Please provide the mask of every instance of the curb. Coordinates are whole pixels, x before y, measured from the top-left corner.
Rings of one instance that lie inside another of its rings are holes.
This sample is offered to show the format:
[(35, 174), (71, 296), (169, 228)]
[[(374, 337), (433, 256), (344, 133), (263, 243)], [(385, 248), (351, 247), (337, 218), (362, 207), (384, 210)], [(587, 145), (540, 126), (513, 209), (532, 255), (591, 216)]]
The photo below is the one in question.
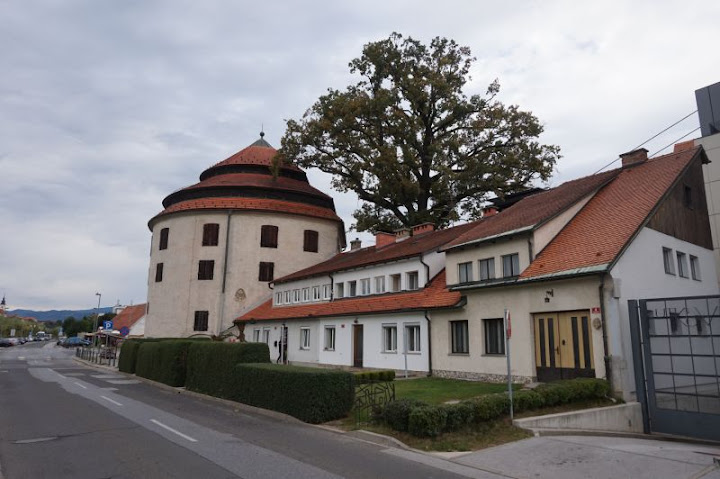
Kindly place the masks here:
[(705, 440), (681, 436), (667, 435), (658, 433), (652, 434), (594, 430), (570, 429), (534, 428), (525, 428), (518, 426), (530, 432), (536, 437), (567, 436), (581, 436), (610, 437), (640, 439), (658, 441), (666, 441), (691, 444), (714, 446), (720, 446), (720, 441)]

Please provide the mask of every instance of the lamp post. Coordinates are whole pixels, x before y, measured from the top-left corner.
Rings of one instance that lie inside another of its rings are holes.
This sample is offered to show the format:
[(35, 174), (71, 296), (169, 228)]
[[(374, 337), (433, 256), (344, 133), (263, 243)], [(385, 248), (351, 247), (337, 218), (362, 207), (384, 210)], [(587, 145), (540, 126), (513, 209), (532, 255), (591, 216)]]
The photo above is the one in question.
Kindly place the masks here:
[(96, 292), (96, 296), (98, 296), (98, 305), (96, 311), (95, 323), (93, 333), (93, 343), (95, 343), (95, 336), (97, 332), (98, 328), (99, 313), (101, 298), (101, 293)]

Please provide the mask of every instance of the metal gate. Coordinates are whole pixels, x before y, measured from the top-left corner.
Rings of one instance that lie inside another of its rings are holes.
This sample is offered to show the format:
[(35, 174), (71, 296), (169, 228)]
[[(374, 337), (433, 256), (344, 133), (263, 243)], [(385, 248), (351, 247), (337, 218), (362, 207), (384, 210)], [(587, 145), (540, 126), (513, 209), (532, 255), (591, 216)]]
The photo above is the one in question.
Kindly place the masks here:
[(629, 301), (630, 321), (638, 401), (642, 403), (646, 432), (665, 433), (720, 441), (720, 296), (698, 297), (653, 299)]

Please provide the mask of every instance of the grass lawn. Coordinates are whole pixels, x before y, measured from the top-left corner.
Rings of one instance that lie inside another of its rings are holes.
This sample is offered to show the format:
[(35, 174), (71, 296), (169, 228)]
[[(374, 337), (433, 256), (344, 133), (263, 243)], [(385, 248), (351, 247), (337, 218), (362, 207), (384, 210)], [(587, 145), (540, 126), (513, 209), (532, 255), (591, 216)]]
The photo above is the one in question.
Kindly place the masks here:
[[(423, 378), (395, 380), (396, 399), (407, 398), (417, 399), (433, 404), (440, 404), (452, 400), (463, 400), (487, 394), (503, 392), (507, 391), (507, 384), (503, 384), (438, 378), (430, 377)], [(514, 389), (518, 389), (519, 385), (514, 385)]]

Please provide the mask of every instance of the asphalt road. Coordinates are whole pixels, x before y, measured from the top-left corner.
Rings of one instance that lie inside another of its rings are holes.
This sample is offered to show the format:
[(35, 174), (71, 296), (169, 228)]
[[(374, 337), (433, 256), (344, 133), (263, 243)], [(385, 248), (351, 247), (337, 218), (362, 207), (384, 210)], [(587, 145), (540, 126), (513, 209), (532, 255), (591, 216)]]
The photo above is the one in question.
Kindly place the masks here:
[[(374, 444), (297, 422), (248, 412), (237, 407), (160, 388), (123, 375), (87, 367), (72, 360), (73, 350), (64, 350), (51, 343), (30, 343), (0, 350), (0, 479), (79, 478), (324, 478), (346, 477), (433, 478), (467, 477), (467, 466)], [(501, 477), (475, 468), (472, 477)]]

